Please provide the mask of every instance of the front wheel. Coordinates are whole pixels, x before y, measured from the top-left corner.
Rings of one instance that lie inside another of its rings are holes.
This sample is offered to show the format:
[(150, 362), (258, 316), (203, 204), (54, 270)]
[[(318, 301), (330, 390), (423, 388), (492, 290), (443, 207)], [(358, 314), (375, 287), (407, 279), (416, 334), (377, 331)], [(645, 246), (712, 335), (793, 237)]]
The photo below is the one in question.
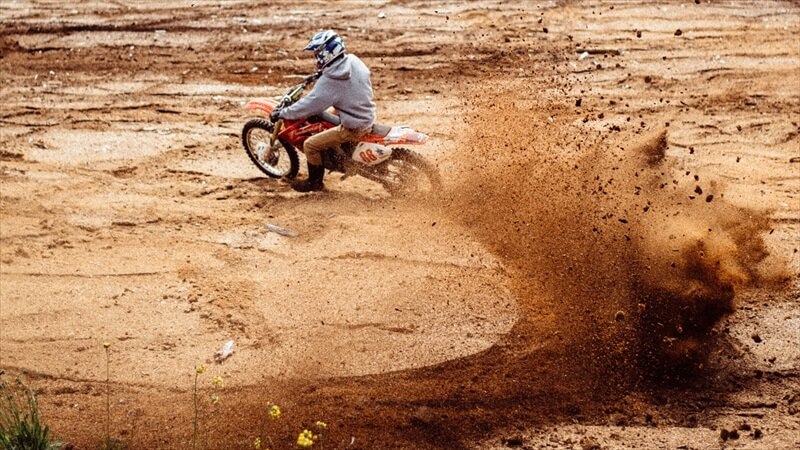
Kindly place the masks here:
[(392, 156), (383, 164), (379, 165), (380, 175), (379, 181), (391, 195), (403, 195), (417, 192), (430, 193), (441, 191), (441, 178), (436, 167), (419, 154), (405, 148), (392, 148)]
[(297, 175), (299, 168), (299, 161), (297, 151), (291, 145), (278, 141), (271, 145), (271, 138), (274, 126), (271, 122), (261, 119), (252, 119), (245, 124), (242, 131), (242, 144), (252, 162), (265, 174), (273, 178), (293, 178)]

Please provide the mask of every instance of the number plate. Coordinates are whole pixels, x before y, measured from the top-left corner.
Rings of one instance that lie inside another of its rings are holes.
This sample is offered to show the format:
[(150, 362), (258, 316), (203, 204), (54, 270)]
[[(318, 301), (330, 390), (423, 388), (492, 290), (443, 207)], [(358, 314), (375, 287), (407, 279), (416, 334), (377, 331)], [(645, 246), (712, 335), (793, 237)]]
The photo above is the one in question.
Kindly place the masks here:
[(391, 155), (391, 149), (385, 146), (374, 143), (361, 142), (356, 146), (351, 158), (357, 162), (368, 165), (376, 165), (388, 159)]

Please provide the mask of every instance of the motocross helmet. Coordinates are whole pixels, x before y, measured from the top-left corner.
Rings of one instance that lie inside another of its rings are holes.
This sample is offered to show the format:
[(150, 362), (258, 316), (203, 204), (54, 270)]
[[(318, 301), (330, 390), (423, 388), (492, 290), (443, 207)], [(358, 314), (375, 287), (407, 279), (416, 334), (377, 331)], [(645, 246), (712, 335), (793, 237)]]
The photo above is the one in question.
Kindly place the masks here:
[(308, 51), (314, 51), (316, 59), (316, 64), (317, 70), (321, 70), (334, 61), (345, 54), (345, 46), (343, 40), (337, 33), (332, 30), (325, 30), (315, 34), (308, 43), (304, 49)]

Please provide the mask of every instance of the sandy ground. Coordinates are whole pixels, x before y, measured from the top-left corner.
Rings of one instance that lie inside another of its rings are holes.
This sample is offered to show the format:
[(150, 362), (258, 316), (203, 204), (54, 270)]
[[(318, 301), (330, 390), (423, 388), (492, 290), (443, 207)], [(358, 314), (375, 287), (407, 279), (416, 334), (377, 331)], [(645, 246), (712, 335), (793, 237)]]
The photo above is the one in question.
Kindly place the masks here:
[[(797, 448), (800, 444), (800, 162), (800, 27), (800, 8), (792, 2), (653, 1), (649, 2), (289, 2), (255, 5), (250, 2), (6, 2), (0, 3), (0, 97), (0, 369), (41, 389), (41, 407), (56, 436), (76, 448), (95, 448), (102, 442), (106, 421), (106, 354), (101, 343), (110, 342), (110, 435), (132, 448), (186, 448), (192, 437), (194, 366), (203, 363), (201, 439), (210, 448), (251, 448), (254, 437), (270, 435), (275, 448), (290, 448), (300, 430), (325, 419), (327, 448)], [(248, 98), (277, 95), (312, 68), (312, 60), (300, 50), (312, 31), (334, 26), (372, 69), (380, 122), (409, 124), (432, 137), (419, 152), (437, 163), (447, 186), (441, 195), (395, 199), (364, 179), (327, 177), (327, 193), (296, 195), (284, 182), (264, 178), (245, 156), (238, 133), (251, 115), (241, 107)], [(714, 294), (735, 288), (734, 305), (703, 328), (688, 305), (667, 309), (669, 330), (636, 309), (647, 302), (640, 285), (672, 291), (698, 282), (695, 277), (659, 277), (679, 249), (656, 244), (706, 226), (727, 230), (722, 239), (699, 239), (717, 266), (698, 290)], [(658, 338), (694, 326), (706, 352), (688, 378), (658, 377), (648, 364), (632, 363), (651, 334)], [(663, 162), (636, 167), (638, 149), (647, 148), (666, 132)], [(283, 418), (261, 431), (268, 400), (283, 406)], [(219, 405), (209, 405), (210, 379), (218, 374), (226, 380)], [(212, 355), (228, 340), (236, 342), (233, 356), (218, 364)], [(291, 238), (267, 231), (265, 223), (297, 231)], [(639, 175), (670, 194), (649, 194)], [(650, 206), (663, 219), (646, 219)]]

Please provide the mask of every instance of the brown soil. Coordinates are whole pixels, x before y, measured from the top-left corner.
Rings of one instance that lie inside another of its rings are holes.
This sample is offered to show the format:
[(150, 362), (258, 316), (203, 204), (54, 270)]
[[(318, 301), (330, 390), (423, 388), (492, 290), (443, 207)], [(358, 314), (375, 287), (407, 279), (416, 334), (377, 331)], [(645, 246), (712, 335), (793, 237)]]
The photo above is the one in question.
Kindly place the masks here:
[[(324, 419), (326, 448), (798, 448), (800, 442), (800, 161), (800, 30), (800, 7), (794, 2), (493, 2), (278, 2), (156, 2), (3, 2), (0, 6), (0, 96), (0, 367), (6, 379), (19, 375), (39, 390), (43, 414), (57, 437), (76, 448), (98, 448), (106, 431), (106, 354), (101, 343), (110, 342), (110, 435), (130, 448), (191, 448), (195, 365), (208, 366), (200, 380), (200, 448), (250, 448), (262, 432), (279, 448), (291, 448), (299, 432)], [(371, 66), (380, 122), (409, 124), (432, 137), (419, 151), (437, 164), (447, 185), (437, 196), (395, 199), (367, 180), (329, 176), (322, 194), (297, 195), (283, 182), (262, 177), (241, 149), (240, 128), (251, 116), (241, 107), (248, 98), (278, 95), (312, 68), (312, 59), (299, 50), (312, 32), (329, 26), (342, 32), (350, 50)], [(219, 405), (210, 406), (211, 378), (218, 375), (226, 380)], [(281, 405), (284, 414), (262, 431), (268, 401)], [(236, 343), (233, 356), (218, 364), (212, 356), (230, 338)], [(293, 229), (299, 236), (285, 237), (266, 231), (265, 223)]]

